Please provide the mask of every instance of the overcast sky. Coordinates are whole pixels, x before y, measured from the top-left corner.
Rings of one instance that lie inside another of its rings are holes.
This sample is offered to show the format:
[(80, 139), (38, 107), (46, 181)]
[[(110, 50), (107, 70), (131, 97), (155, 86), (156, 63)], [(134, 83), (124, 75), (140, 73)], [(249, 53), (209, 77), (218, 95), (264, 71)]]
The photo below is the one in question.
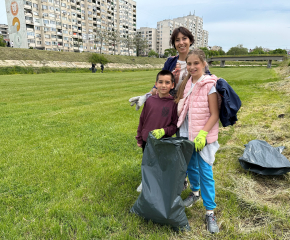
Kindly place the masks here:
[[(241, 44), (250, 49), (259, 46), (272, 49), (281, 48), (286, 48), (290, 49), (290, 0), (198, 0), (170, 0), (136, 0), (137, 4), (137, 28), (144, 27), (152, 27), (156, 28), (157, 22), (162, 20), (185, 16), (191, 13), (203, 18), (203, 28), (209, 32), (209, 46), (219, 45), (226, 51), (232, 47)], [(0, 0), (0, 23), (7, 24), (7, 20), (5, 8), (5, 0)]]

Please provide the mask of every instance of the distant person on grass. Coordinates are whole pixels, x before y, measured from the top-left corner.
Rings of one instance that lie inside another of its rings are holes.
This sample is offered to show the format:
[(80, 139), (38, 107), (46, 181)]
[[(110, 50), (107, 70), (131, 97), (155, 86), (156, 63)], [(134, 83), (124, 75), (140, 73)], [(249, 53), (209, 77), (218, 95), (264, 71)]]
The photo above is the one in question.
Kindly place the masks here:
[[(207, 230), (212, 233), (216, 233), (220, 231), (213, 211), (216, 207), (215, 198), (215, 182), (213, 178), (213, 171), (212, 167), (215, 160), (215, 154), (219, 148), (218, 140), (219, 124), (219, 119), (218, 94), (215, 87), (218, 79), (215, 75), (205, 75), (206, 58), (204, 52), (198, 48), (189, 52), (186, 58), (188, 75), (181, 84), (177, 93), (175, 102), (178, 103), (178, 113), (179, 117), (178, 124), (180, 136), (187, 138), (195, 143), (195, 149), (187, 168), (188, 176), (190, 183), (190, 187), (192, 191), (184, 201), (185, 207), (190, 207), (200, 199), (200, 193), (203, 200), (203, 204), (206, 209), (206, 216)], [(184, 99), (183, 102), (179, 100)]]
[[(145, 104), (141, 114), (136, 138), (138, 147), (142, 147), (144, 153), (144, 151), (148, 134), (152, 131), (153, 136), (157, 139), (164, 137), (170, 137), (176, 133), (177, 127), (177, 105), (174, 101), (174, 99), (169, 93), (170, 90), (174, 89), (175, 86), (173, 74), (167, 70), (162, 70), (157, 74), (155, 87), (156, 86), (158, 90), (158, 94), (151, 97), (147, 100)], [(136, 190), (140, 192), (142, 189), (142, 182)]]
[(98, 70), (95, 68), (96, 64), (94, 63), (92, 63), (92, 73), (94, 73)]
[(101, 73), (103, 73), (104, 67), (104, 66), (101, 62)]

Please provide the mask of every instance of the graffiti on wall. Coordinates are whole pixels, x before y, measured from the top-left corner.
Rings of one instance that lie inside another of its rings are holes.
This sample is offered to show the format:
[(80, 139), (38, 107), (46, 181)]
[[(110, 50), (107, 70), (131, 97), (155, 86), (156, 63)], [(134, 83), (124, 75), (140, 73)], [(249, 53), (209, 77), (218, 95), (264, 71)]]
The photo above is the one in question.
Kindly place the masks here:
[(5, 3), (6, 3), (7, 21), (8, 21), (9, 31), (10, 43), (12, 43), (14, 47), (19, 48), (28, 48), (27, 41), (26, 23), (25, 21), (24, 8), (23, 1), (19, 0), (6, 0)]

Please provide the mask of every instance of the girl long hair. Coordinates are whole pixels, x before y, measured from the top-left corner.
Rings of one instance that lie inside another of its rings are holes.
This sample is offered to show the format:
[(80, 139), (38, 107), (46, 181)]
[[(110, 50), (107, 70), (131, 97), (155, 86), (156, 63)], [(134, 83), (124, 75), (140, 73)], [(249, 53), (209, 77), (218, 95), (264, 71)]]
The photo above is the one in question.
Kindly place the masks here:
[[(175, 98), (175, 102), (177, 103), (183, 98), (184, 92), (185, 87), (188, 81), (191, 77), (190, 73), (188, 73), (188, 74), (182, 82), (178, 90)], [(206, 57), (204, 52), (200, 49), (195, 49), (190, 51), (186, 57), (186, 63), (188, 58), (188, 57), (192, 55), (197, 55), (202, 63), (206, 61)]]

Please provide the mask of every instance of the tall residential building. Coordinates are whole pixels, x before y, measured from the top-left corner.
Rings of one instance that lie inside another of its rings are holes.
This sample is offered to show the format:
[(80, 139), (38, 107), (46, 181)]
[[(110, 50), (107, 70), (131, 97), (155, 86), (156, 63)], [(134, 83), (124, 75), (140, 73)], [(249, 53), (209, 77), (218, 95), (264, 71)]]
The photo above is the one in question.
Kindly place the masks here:
[(157, 47), (156, 43), (157, 37), (157, 32), (156, 28), (141, 27), (140, 29), (137, 29), (137, 33), (141, 35), (141, 37), (145, 38), (147, 40), (148, 44), (148, 49), (146, 53), (145, 52), (146, 56), (150, 50), (155, 50), (153, 51), (157, 52)]
[[(37, 49), (41, 49), (59, 51), (76, 51), (99, 52), (110, 54), (119, 53), (119, 54), (128, 55), (128, 48), (125, 49), (122, 44), (114, 44), (108, 40), (103, 40), (100, 36), (104, 35), (107, 31), (121, 33), (125, 36), (136, 32), (136, 2), (132, 0), (5, 0), (10, 37), (11, 41), (14, 40), (14, 46), (20, 48), (27, 48), (32, 47)], [(129, 52), (134, 54), (133, 47)]]
[(9, 41), (9, 38), (8, 25), (4, 24), (0, 24), (0, 33), (3, 37), (5, 41)]
[(174, 29), (179, 27), (181, 26), (185, 27), (190, 30), (194, 37), (195, 43), (190, 47), (192, 48), (207, 47), (208, 43), (208, 31), (203, 30), (203, 19), (197, 16), (193, 15), (189, 15), (184, 17), (175, 18), (175, 19), (164, 20), (157, 23), (157, 52), (161, 55), (163, 55), (165, 49), (171, 48), (170, 44), (169, 43), (171, 35)]

